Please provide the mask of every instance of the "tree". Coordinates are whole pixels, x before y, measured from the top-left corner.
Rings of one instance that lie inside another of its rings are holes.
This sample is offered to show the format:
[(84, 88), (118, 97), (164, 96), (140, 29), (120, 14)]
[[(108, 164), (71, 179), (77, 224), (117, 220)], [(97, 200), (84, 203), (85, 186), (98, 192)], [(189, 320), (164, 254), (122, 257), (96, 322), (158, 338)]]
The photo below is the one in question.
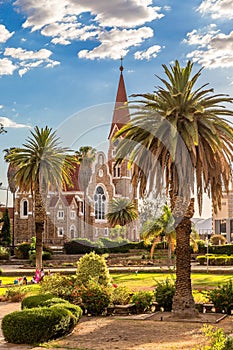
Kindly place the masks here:
[(139, 202), (139, 218), (141, 225), (142, 225), (148, 221), (149, 221), (153, 220), (161, 215), (162, 209), (166, 201), (165, 193), (160, 194), (162, 195), (156, 196), (154, 191), (153, 190), (150, 194), (146, 194)]
[(161, 216), (156, 219), (152, 220), (150, 220), (145, 224), (143, 228), (142, 237), (145, 243), (149, 243), (154, 242), (152, 243), (151, 252), (151, 258), (153, 257), (155, 246), (158, 241), (158, 237), (164, 237), (168, 245), (168, 261), (170, 266), (172, 254), (174, 250), (175, 242), (175, 236), (174, 219), (172, 213), (170, 209), (167, 205), (165, 205), (162, 212)]
[(119, 198), (113, 199), (112, 200), (109, 204), (109, 208), (108, 212), (106, 216), (111, 226), (114, 227), (117, 225), (124, 226), (130, 223), (138, 218), (138, 213), (137, 208), (134, 202), (130, 201), (128, 198), (120, 197)]
[(87, 192), (88, 184), (89, 184), (92, 173), (92, 163), (94, 162), (96, 153), (96, 149), (91, 147), (92, 146), (81, 146), (77, 152), (75, 152), (79, 163), (80, 164), (79, 175), (78, 181), (79, 181), (80, 188), (84, 193), (83, 217), (84, 221), (84, 229), (85, 227), (86, 216), (87, 206), (87, 201), (86, 196), (87, 198)]
[(133, 180), (139, 184), (139, 192), (142, 198), (146, 190), (155, 190), (159, 195), (165, 185), (166, 191), (170, 198), (170, 206), (175, 220), (176, 236), (176, 291), (173, 301), (173, 316), (178, 317), (195, 317), (196, 313), (191, 284), (191, 267), (190, 244), (191, 221), (194, 211), (194, 203), (193, 192), (196, 185), (198, 205), (201, 213), (203, 193), (207, 193), (212, 199), (213, 208), (215, 212), (221, 207), (221, 200), (223, 188), (228, 189), (231, 173), (230, 160), (232, 160), (233, 138), (233, 129), (225, 117), (233, 115), (233, 111), (226, 108), (225, 103), (232, 103), (233, 99), (223, 94), (214, 94), (214, 90), (210, 88), (205, 84), (194, 90), (194, 86), (201, 74), (201, 70), (192, 76), (193, 63), (189, 61), (183, 69), (180, 65), (176, 60), (174, 65), (169, 67), (163, 65), (166, 78), (159, 78), (163, 85), (158, 87), (154, 93), (132, 95), (137, 99), (130, 104), (133, 115), (132, 120), (119, 131), (115, 137), (120, 139), (117, 154), (117, 163), (128, 157), (133, 171)]
[(18, 187), (21, 192), (31, 192), (34, 200), (34, 213), (36, 240), (36, 267), (41, 270), (42, 266), (42, 244), (46, 209), (45, 207), (48, 189), (59, 191), (64, 183), (70, 183), (70, 173), (73, 166), (74, 159), (73, 156), (66, 154), (69, 150), (60, 146), (60, 142), (55, 133), (47, 126), (44, 128), (40, 128), (36, 126), (30, 137), (29, 136), (22, 148), (13, 148), (5, 158), (17, 170), (14, 176), (16, 186)]
[(9, 246), (11, 242), (10, 225), (10, 220), (8, 208), (5, 208), (4, 215), (3, 213), (3, 218), (1, 220), (3, 223), (1, 231), (1, 244), (4, 246)]

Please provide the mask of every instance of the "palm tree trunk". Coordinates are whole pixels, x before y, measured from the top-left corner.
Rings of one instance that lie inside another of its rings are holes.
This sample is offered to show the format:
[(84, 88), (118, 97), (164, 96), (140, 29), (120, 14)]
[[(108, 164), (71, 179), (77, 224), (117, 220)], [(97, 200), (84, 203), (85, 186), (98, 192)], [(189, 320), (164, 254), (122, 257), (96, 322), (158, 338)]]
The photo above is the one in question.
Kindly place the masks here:
[(176, 291), (173, 300), (173, 304), (172, 308), (174, 317), (179, 318), (192, 318), (197, 317), (197, 312), (195, 308), (195, 304), (192, 293), (191, 276), (191, 254), (190, 247), (191, 219), (193, 215), (194, 211), (194, 201), (192, 198), (188, 206), (187, 205), (182, 197), (177, 197), (173, 199), (172, 204), (173, 214), (175, 218), (178, 223), (176, 227)]
[(39, 180), (38, 180), (35, 185), (35, 222), (36, 242), (36, 268), (40, 270), (43, 268), (42, 262), (43, 240), (44, 225), (44, 221), (45, 213), (43, 203), (42, 196), (40, 192)]

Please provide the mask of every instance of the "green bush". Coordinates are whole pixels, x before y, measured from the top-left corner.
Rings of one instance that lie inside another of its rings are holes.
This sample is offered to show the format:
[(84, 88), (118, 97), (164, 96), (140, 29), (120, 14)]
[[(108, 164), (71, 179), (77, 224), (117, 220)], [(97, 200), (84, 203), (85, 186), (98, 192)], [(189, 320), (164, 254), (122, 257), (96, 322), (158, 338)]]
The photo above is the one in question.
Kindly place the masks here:
[(175, 285), (173, 281), (167, 278), (165, 281), (157, 281), (156, 283), (156, 287), (154, 293), (156, 302), (157, 302), (159, 307), (164, 309), (164, 311), (171, 311), (172, 309), (172, 303), (175, 292)]
[(227, 244), (225, 245), (210, 245), (209, 248), (209, 253), (215, 254), (219, 254), (223, 255), (224, 254), (229, 255), (233, 255), (233, 244)]
[(9, 260), (10, 256), (9, 250), (5, 247), (1, 246), (0, 247), (0, 260)]
[(140, 291), (135, 293), (134, 293), (131, 299), (131, 302), (135, 304), (137, 314), (138, 313), (139, 313), (147, 311), (150, 309), (153, 301), (153, 293), (149, 291)]
[(99, 315), (101, 315), (105, 310), (109, 304), (111, 295), (110, 288), (100, 284), (92, 280), (90, 280), (86, 285), (86, 286), (83, 285), (80, 289), (81, 293), (82, 307), (88, 315), (89, 314), (94, 315), (94, 316)]
[(232, 337), (228, 337), (224, 332), (222, 328), (215, 328), (211, 325), (204, 325), (202, 329), (202, 331), (204, 334), (208, 339), (211, 345), (207, 345), (203, 347), (194, 348), (194, 350), (233, 350), (233, 339)]
[(50, 299), (54, 298), (54, 294), (48, 293), (44, 294), (42, 294), (34, 295), (26, 297), (22, 300), (21, 307), (21, 309), (29, 309), (37, 307), (43, 305), (43, 303), (44, 303)]
[(40, 283), (42, 293), (51, 293), (56, 296), (60, 297), (64, 299), (70, 300), (70, 296), (72, 292), (72, 290), (74, 286), (74, 279), (76, 279), (72, 276), (65, 276), (58, 273), (55, 273), (49, 276), (47, 274)]
[(196, 259), (200, 265), (204, 265), (205, 264), (207, 260), (205, 255), (201, 256), (197, 256)]
[(116, 305), (125, 305), (129, 303), (131, 296), (131, 291), (125, 286), (120, 286), (118, 287), (113, 289), (111, 296), (111, 304)]
[(105, 286), (109, 285), (109, 284), (111, 280), (110, 274), (106, 264), (105, 258), (96, 254), (93, 252), (90, 253), (85, 255), (80, 259), (78, 263), (77, 273), (77, 279), (76, 283), (81, 284), (87, 285), (88, 281), (91, 279), (93, 279), (100, 284)]
[(29, 252), (31, 249), (31, 244), (29, 243), (24, 242), (20, 244), (16, 247), (15, 246), (14, 253), (16, 258), (21, 259), (29, 259)]
[(11, 343), (24, 344), (36, 344), (60, 337), (70, 332), (75, 322), (75, 318), (72, 313), (68, 310), (62, 307), (58, 306), (54, 306), (50, 308), (38, 308), (28, 309), (11, 313), (3, 317), (2, 324), (2, 328), (3, 334), (6, 340)]
[(18, 302), (22, 300), (25, 296), (27, 293), (27, 289), (28, 288), (19, 286), (15, 286), (13, 287), (7, 288), (3, 296), (4, 300), (12, 302)]
[(229, 280), (229, 281), (222, 285), (220, 285), (216, 288), (212, 290), (210, 290), (208, 295), (209, 297), (210, 302), (212, 302), (218, 312), (224, 312), (231, 315), (231, 311), (233, 303), (233, 284), (232, 280)]

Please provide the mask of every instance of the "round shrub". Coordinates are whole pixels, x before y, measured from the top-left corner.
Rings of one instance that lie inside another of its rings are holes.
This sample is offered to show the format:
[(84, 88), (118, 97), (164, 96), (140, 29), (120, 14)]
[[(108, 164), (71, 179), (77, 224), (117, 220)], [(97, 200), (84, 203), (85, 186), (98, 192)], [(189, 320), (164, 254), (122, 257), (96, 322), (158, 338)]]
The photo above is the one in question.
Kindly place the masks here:
[(11, 343), (22, 344), (35, 344), (43, 342), (47, 342), (48, 340), (55, 339), (69, 333), (75, 321), (75, 319), (71, 312), (62, 307), (54, 306), (50, 308), (35, 308), (28, 310), (17, 311), (9, 314), (5, 316), (2, 321), (2, 328), (3, 334), (6, 340)]
[(164, 309), (164, 311), (171, 311), (172, 309), (172, 303), (175, 292), (175, 287), (174, 282), (169, 279), (164, 280), (166, 281), (158, 281), (154, 292), (156, 301), (157, 302), (159, 307)]
[(134, 293), (131, 299), (131, 302), (135, 304), (137, 314), (138, 313), (148, 311), (151, 307), (153, 299), (153, 293), (149, 291), (141, 291)]
[(34, 308), (40, 306), (48, 300), (54, 298), (54, 295), (49, 293), (45, 294), (41, 294), (29, 296), (23, 299), (21, 305), (21, 309), (29, 309)]
[(44, 306), (49, 307), (53, 306), (57, 304), (68, 304), (70, 303), (66, 300), (61, 298), (55, 297), (54, 298), (48, 299), (44, 301), (43, 300), (41, 304), (38, 304), (38, 306)]
[(60, 297), (64, 299), (70, 300), (70, 296), (72, 292), (74, 285), (74, 278), (71, 276), (65, 276), (58, 273), (55, 273), (49, 276), (45, 276), (40, 284), (42, 293), (51, 293), (55, 296)]
[(80, 259), (78, 263), (77, 274), (77, 282), (82, 284), (87, 285), (91, 278), (92, 279), (93, 279), (100, 284), (105, 286), (109, 285), (109, 284), (111, 280), (110, 274), (104, 257), (94, 253), (95, 252), (90, 252), (92, 253), (86, 254)]
[(113, 289), (111, 296), (111, 303), (114, 305), (125, 305), (129, 303), (131, 296), (131, 291), (125, 286), (120, 286), (118, 287)]

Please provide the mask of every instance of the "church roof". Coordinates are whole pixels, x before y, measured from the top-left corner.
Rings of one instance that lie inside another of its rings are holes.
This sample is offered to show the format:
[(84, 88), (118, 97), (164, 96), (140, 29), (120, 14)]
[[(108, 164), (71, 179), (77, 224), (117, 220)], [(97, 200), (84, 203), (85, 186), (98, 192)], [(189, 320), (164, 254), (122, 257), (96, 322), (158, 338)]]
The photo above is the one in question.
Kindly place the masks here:
[(120, 69), (120, 76), (117, 93), (115, 105), (113, 115), (111, 127), (109, 135), (109, 140), (113, 135), (114, 128), (115, 126), (119, 129), (120, 129), (126, 124), (130, 121), (129, 113), (129, 109), (127, 107), (127, 101), (128, 103), (126, 91), (123, 74), (123, 67), (121, 64)]

